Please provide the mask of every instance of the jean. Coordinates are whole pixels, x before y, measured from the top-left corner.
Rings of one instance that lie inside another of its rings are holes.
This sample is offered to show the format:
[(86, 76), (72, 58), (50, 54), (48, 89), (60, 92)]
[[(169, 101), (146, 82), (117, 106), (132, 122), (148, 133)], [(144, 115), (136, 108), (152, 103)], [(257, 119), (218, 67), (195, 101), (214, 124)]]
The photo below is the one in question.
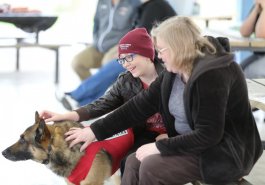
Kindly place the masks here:
[(264, 78), (265, 76), (264, 65), (265, 67), (265, 54), (263, 53), (254, 53), (248, 57), (240, 64), (244, 72), (246, 78), (252, 79), (257, 78)]
[(84, 80), (76, 89), (70, 92), (65, 93), (71, 96), (71, 99), (72, 98), (78, 102), (79, 106), (82, 106), (92, 102), (102, 96), (110, 86), (111, 85), (115, 82), (119, 74), (126, 70), (115, 60), (111, 61), (100, 68), (98, 72)]

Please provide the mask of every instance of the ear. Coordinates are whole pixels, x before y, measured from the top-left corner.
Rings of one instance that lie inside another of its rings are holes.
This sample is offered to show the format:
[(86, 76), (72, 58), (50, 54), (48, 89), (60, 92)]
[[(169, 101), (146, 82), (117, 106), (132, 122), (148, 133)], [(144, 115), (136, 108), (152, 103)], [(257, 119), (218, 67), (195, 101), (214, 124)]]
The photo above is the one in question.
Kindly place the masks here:
[(38, 123), (40, 120), (39, 114), (36, 110), (35, 112), (35, 123)]
[(50, 137), (50, 133), (48, 129), (44, 120), (39, 118), (39, 124), (36, 130), (35, 139), (35, 141), (39, 143), (47, 137)]

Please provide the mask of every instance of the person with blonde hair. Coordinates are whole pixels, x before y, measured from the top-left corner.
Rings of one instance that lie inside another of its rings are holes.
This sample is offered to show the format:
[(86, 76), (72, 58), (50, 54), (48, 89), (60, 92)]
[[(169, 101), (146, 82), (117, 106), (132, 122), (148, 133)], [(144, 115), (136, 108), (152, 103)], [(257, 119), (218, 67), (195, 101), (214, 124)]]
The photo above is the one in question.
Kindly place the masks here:
[(234, 60), (234, 56), (228, 51), (229, 47), (228, 39), (222, 38), (204, 37), (190, 18), (186, 17), (174, 17), (168, 19), (152, 29), (151, 33), (158, 53), (158, 57), (162, 59), (166, 69), (150, 86), (147, 90), (142, 92), (116, 110), (105, 117), (92, 123), (89, 128), (68, 130), (66, 140), (71, 141), (70, 147), (83, 141), (82, 150), (96, 139), (102, 140), (120, 131), (133, 126), (156, 112), (160, 112), (167, 131), (168, 137), (143, 145), (127, 158), (121, 185), (161, 185), (181, 185), (198, 180), (212, 184), (224, 184), (229, 182), (236, 181), (249, 174), (252, 168), (263, 152), (261, 141), (249, 102), (245, 77), (240, 67)]

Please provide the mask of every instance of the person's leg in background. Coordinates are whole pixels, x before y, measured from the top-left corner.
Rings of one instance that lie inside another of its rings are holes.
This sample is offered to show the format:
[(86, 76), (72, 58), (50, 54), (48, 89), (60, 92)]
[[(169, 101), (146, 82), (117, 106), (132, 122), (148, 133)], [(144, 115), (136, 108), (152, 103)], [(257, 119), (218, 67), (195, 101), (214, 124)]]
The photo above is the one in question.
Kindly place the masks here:
[(256, 56), (254, 61), (249, 63), (249, 64), (243, 68), (244, 73), (246, 78), (250, 79), (261, 78), (265, 78), (265, 54), (259, 54), (261, 55), (256, 54), (255, 56)]
[(104, 56), (104, 54), (98, 51), (95, 47), (91, 46), (88, 47), (79, 53), (75, 56), (72, 62), (72, 67), (82, 81), (84, 80), (91, 75), (90, 69), (93, 68), (97, 68), (101, 66), (101, 61)]
[(65, 94), (72, 96), (70, 97), (77, 101), (80, 106), (90, 103), (96, 99), (102, 96), (106, 91), (108, 87), (114, 83), (118, 76), (121, 72), (125, 71), (125, 70), (115, 59), (103, 66), (93, 75), (86, 79), (74, 90), (70, 92), (68, 92)]
[(107, 64), (109, 62), (113, 60), (118, 58), (118, 45), (116, 45), (114, 46), (107, 51), (104, 55), (101, 62), (102, 66)]
[(247, 58), (243, 60), (240, 64), (241, 68), (244, 70), (251, 64), (256, 60), (260, 57), (259, 56), (255, 54), (251, 54), (250, 56), (246, 57)]

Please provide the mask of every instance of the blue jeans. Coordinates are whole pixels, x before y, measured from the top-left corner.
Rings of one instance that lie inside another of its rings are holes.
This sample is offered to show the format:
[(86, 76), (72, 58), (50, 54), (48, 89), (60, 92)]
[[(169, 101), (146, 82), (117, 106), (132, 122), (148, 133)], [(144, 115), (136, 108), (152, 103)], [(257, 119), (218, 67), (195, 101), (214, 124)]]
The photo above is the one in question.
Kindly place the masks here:
[(109, 86), (113, 84), (116, 80), (119, 74), (126, 70), (115, 60), (113, 60), (101, 67), (97, 73), (89, 77), (83, 81), (82, 82), (76, 89), (70, 92), (66, 93), (67, 94), (71, 96), (72, 98), (78, 102), (80, 106), (82, 106), (92, 102), (100, 97), (105, 93)]

